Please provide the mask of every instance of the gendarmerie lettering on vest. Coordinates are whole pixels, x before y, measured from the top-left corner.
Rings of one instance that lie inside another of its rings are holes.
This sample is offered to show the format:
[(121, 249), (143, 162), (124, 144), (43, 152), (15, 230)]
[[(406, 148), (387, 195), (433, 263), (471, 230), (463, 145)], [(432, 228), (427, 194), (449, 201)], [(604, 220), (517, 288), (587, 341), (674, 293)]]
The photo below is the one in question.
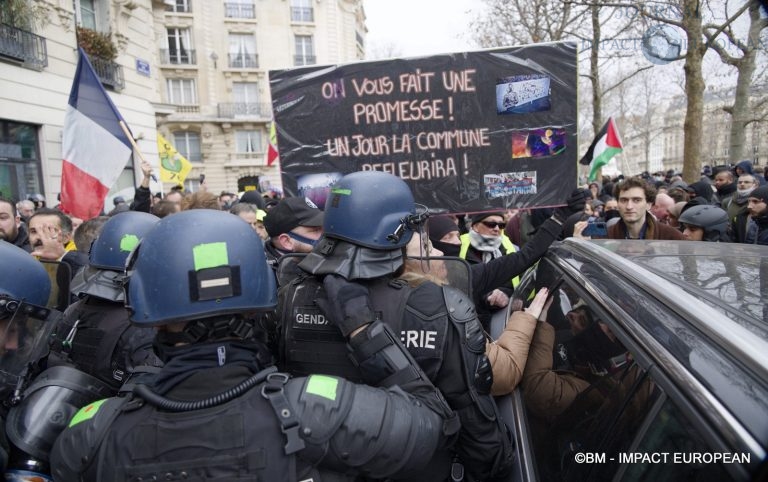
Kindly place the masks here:
[(328, 321), (324, 315), (315, 313), (300, 313), (296, 313), (295, 318), (296, 323), (300, 324), (319, 325), (327, 325)]
[(436, 349), (435, 343), (437, 334), (437, 331), (411, 330), (403, 330), (401, 333), (401, 341), (405, 346), (407, 348), (415, 347), (419, 348)]

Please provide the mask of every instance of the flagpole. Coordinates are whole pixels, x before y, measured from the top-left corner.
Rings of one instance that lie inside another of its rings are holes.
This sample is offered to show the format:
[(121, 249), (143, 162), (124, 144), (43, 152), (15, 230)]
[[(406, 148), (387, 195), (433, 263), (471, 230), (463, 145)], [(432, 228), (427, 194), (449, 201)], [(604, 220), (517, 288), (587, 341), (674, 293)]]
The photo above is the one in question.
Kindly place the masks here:
[(139, 157), (142, 162), (146, 162), (146, 161), (137, 144), (124, 121), (120, 120), (119, 124), (121, 128), (131, 144), (134, 150), (139, 156)]
[[(121, 120), (119, 124), (125, 135), (128, 139), (131, 144), (133, 149), (138, 155), (142, 163), (143, 162), (147, 162), (137, 144), (129, 130), (125, 122)], [(160, 182), (160, 191), (164, 196), (164, 188), (162, 182)], [(152, 178), (157, 182), (157, 179), (152, 174)]]

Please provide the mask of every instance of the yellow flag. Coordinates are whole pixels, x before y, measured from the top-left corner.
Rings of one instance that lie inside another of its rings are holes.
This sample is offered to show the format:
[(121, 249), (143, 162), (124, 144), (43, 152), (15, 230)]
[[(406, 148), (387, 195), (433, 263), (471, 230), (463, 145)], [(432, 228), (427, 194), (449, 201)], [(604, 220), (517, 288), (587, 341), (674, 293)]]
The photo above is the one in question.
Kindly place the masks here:
[(163, 136), (158, 133), (157, 135), (158, 151), (160, 159), (160, 176), (162, 182), (170, 182), (182, 185), (185, 179), (189, 173), (192, 167), (190, 162), (179, 153)]

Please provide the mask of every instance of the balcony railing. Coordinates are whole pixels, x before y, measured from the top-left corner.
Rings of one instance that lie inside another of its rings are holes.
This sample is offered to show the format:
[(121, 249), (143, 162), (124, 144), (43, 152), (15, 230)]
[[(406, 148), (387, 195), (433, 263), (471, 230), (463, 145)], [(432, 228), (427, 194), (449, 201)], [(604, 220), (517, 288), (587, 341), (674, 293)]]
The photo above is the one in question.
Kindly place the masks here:
[(161, 64), (182, 65), (196, 65), (196, 51), (188, 49), (178, 50), (161, 49), (160, 52)]
[(177, 113), (199, 113), (200, 111), (200, 106), (196, 104), (192, 105), (193, 104), (176, 104), (175, 109)]
[(228, 54), (229, 64), (229, 68), (240, 68), (251, 69), (258, 68), (258, 54)]
[(309, 7), (291, 7), (291, 21), (296, 22), (314, 22), (313, 13), (313, 8)]
[(103, 85), (108, 86), (116, 90), (121, 90), (125, 87), (124, 75), (122, 66), (112, 61), (96, 57), (90, 57), (91, 63), (99, 78)]
[(255, 5), (251, 3), (252, 4), (240, 3), (225, 3), (225, 16), (228, 18), (232, 18), (255, 19)]
[(267, 118), (271, 116), (271, 105), (267, 103), (220, 103), (218, 106), (218, 116), (222, 118), (232, 118), (244, 116), (254, 116)]
[(294, 65), (297, 66), (313, 65), (316, 64), (316, 55), (294, 55)]
[(46, 40), (42, 37), (30, 32), (16, 28), (6, 24), (0, 24), (0, 56), (19, 61), (25, 66), (37, 70), (41, 70), (48, 65)]

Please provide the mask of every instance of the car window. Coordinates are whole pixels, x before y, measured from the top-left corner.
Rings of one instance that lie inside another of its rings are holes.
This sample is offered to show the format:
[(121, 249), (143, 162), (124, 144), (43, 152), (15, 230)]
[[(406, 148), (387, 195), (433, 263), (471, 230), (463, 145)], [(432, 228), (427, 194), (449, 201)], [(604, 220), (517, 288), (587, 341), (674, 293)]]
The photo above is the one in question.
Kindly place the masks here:
[[(651, 480), (655, 482), (688, 480), (705, 481), (715, 481), (730, 480), (731, 478), (721, 463), (706, 461), (700, 458), (718, 452), (705, 444), (703, 435), (693, 428), (683, 413), (668, 399), (664, 403), (660, 411), (652, 421), (636, 449), (632, 450), (631, 454), (648, 454), (658, 459), (647, 464), (637, 461), (626, 465), (620, 480), (629, 481), (646, 481)], [(693, 458), (699, 456), (699, 461)]]
[[(632, 364), (619, 374), (594, 380), (586, 386), (566, 411), (549, 420), (528, 412), (532, 427), (531, 436), (537, 467), (541, 480), (594, 480), (611, 479), (620, 467), (619, 453), (627, 452), (660, 392), (647, 375), (637, 364)], [(582, 454), (591, 454), (596, 458), (590, 462), (578, 459)]]
[[(529, 441), (533, 449), (537, 472), (541, 480), (591, 480), (609, 478), (621, 468), (616, 454), (627, 451), (661, 392), (633, 356), (612, 333), (607, 323), (592, 309), (588, 300), (580, 297), (580, 290), (565, 279), (558, 285), (557, 269), (545, 262), (539, 265), (535, 285), (557, 286), (553, 301), (547, 313), (546, 324), (539, 324), (530, 349), (521, 389), (526, 405), (526, 413), (531, 428)], [(577, 455), (588, 453), (603, 458), (595, 463), (577, 463)]]

